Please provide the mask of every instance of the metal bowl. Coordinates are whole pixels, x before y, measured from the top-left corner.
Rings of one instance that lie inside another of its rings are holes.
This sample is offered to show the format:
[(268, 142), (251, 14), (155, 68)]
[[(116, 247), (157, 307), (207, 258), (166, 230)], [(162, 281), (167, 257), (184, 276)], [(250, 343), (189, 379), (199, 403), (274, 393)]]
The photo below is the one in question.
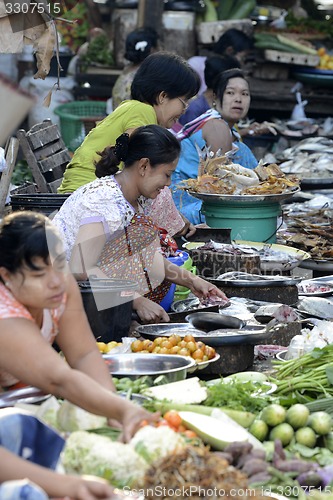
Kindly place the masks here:
[(111, 374), (117, 377), (127, 377), (135, 379), (142, 376), (147, 376), (158, 377), (164, 374), (165, 382), (172, 382), (185, 379), (189, 370), (196, 365), (195, 360), (189, 357), (174, 355), (150, 354), (130, 353), (122, 354), (107, 354), (103, 355)]
[(206, 331), (216, 330), (220, 328), (230, 328), (239, 329), (243, 328), (246, 324), (243, 320), (229, 315), (224, 315), (219, 313), (209, 312), (196, 312), (190, 314), (185, 317), (186, 322), (187, 321), (195, 328)]

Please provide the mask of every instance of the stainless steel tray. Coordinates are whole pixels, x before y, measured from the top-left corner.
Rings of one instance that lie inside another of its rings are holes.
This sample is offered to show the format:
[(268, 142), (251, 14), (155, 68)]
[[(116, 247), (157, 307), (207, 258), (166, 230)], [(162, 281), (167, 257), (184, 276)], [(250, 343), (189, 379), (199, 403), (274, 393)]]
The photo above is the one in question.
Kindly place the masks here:
[(291, 197), (296, 193), (300, 191), (300, 187), (286, 192), (281, 194), (277, 194), (253, 195), (230, 195), (218, 194), (200, 193), (193, 191), (188, 190), (188, 193), (193, 196), (207, 202), (221, 203), (230, 202), (236, 202), (240, 204), (245, 203), (243, 204), (256, 203), (259, 201), (275, 202), (279, 202)]
[(219, 347), (225, 345), (247, 345), (245, 344), (255, 345), (259, 341), (269, 339), (272, 334), (273, 330), (267, 332), (266, 327), (259, 325), (249, 325), (240, 330), (230, 329), (222, 329), (211, 331), (208, 333), (192, 328), (188, 323), (178, 324), (172, 324), (142, 325), (136, 328), (136, 331), (144, 337), (153, 340), (157, 337), (169, 336), (175, 333), (180, 336), (182, 336), (182, 329), (184, 333), (183, 335), (192, 334), (196, 341), (201, 341), (210, 346), (215, 347)]
[(0, 408), (10, 407), (15, 405), (17, 403), (21, 403), (30, 404), (42, 402), (50, 397), (50, 394), (43, 393), (40, 389), (34, 387), (28, 386), (20, 389), (7, 391), (0, 394)]

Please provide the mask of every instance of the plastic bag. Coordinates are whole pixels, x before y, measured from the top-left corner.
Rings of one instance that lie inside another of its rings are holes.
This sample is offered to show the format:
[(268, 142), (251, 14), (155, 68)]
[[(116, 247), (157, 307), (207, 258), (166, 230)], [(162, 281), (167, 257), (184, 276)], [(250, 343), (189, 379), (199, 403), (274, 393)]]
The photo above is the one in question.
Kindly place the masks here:
[(304, 109), (308, 102), (307, 100), (302, 101), (301, 93), (297, 90), (296, 95), (297, 104), (295, 105), (291, 115), (291, 120), (300, 121), (298, 120), (303, 120), (307, 118)]

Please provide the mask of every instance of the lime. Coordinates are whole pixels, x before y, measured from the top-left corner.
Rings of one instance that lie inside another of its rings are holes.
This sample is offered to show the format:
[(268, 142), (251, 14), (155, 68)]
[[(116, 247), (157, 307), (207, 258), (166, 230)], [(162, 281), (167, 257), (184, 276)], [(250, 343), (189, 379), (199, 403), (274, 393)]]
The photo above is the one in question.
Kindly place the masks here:
[(313, 429), (309, 427), (303, 427), (298, 429), (295, 433), (295, 438), (297, 443), (301, 444), (310, 448), (314, 447), (316, 443), (317, 437)]
[(310, 413), (310, 412), (306, 406), (302, 404), (297, 404), (293, 405), (287, 410), (286, 415), (286, 422), (290, 424), (294, 429), (298, 429), (307, 425), (308, 420)]
[(294, 431), (291, 425), (285, 422), (274, 427), (271, 431), (269, 435), (269, 439), (274, 442), (277, 438), (278, 439), (280, 440), (283, 446), (287, 446), (291, 441), (294, 435)]
[(261, 420), (263, 420), (268, 425), (273, 427), (284, 422), (286, 417), (286, 411), (284, 407), (278, 404), (271, 404), (264, 408), (261, 413)]
[(269, 429), (268, 425), (262, 420), (258, 419), (253, 422), (248, 430), (254, 436), (260, 441), (264, 441), (268, 435)]
[(311, 414), (308, 420), (308, 424), (317, 434), (322, 435), (328, 434), (332, 429), (332, 417), (327, 413), (323, 411), (319, 411)]

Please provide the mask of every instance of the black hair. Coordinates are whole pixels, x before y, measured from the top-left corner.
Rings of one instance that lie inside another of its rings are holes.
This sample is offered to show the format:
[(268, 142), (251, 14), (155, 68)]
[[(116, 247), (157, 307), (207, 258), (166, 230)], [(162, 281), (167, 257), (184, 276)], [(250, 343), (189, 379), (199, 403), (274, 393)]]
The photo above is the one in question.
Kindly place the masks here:
[(213, 90), (218, 100), (222, 103), (225, 90), (230, 79), (235, 78), (243, 78), (246, 82), (247, 80), (242, 70), (238, 68), (233, 68), (235, 69), (230, 69), (222, 72), (218, 77), (215, 82)]
[(119, 169), (120, 162), (124, 161), (124, 168), (129, 168), (137, 161), (143, 158), (148, 158), (152, 167), (156, 166), (163, 163), (171, 163), (180, 156), (180, 144), (174, 135), (165, 128), (158, 125), (145, 125), (137, 128), (131, 135), (123, 134), (118, 137), (115, 146), (105, 148), (103, 152), (97, 153), (102, 157), (96, 164), (96, 177), (100, 178), (109, 175), (115, 174)]
[(61, 243), (61, 238), (57, 231), (56, 227), (52, 224), (49, 218), (40, 213), (29, 211), (18, 211), (4, 217), (0, 225), (0, 267), (6, 268), (9, 272), (14, 273), (20, 270), (24, 265), (33, 270), (39, 270), (32, 260), (37, 257), (41, 257), (46, 264), (50, 256), (50, 248), (57, 244)]
[(152, 48), (157, 48), (158, 39), (159, 37), (156, 31), (152, 28), (148, 27), (140, 28), (133, 31), (127, 35), (125, 49), (125, 58), (134, 64), (140, 64), (151, 52)]
[(234, 68), (240, 68), (240, 64), (236, 57), (226, 55), (213, 55), (207, 58), (205, 63), (204, 76), (206, 85), (208, 89), (213, 89), (216, 79), (220, 73), (226, 70)]
[(246, 34), (242, 31), (234, 28), (231, 28), (224, 33), (215, 44), (213, 48), (214, 52), (221, 54), (225, 54), (226, 50), (231, 46), (233, 50), (233, 54), (253, 49), (254, 45), (253, 39)]
[(152, 105), (157, 104), (157, 98), (161, 92), (165, 92), (170, 99), (182, 96), (188, 99), (192, 97), (198, 93), (201, 84), (199, 76), (187, 62), (184, 58), (172, 53), (163, 51), (151, 54), (143, 61), (135, 75), (131, 87), (131, 98)]

